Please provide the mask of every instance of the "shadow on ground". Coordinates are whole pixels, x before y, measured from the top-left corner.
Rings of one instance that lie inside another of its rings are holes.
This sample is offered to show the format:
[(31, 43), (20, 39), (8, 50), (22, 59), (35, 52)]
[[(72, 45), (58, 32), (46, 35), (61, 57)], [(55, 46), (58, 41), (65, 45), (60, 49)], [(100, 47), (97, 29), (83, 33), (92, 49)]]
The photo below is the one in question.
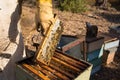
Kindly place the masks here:
[[(119, 80), (120, 78), (119, 74), (120, 76), (120, 68), (113, 68), (102, 66), (101, 70), (98, 72), (93, 76), (92, 75), (92, 79), (90, 80)], [(115, 62), (111, 63), (111, 64), (115, 64), (113, 63)]]
[(114, 23), (119, 24), (120, 22), (120, 14), (114, 13), (115, 14), (111, 13), (107, 13), (103, 12), (103, 13), (98, 14), (108, 21), (112, 23)]

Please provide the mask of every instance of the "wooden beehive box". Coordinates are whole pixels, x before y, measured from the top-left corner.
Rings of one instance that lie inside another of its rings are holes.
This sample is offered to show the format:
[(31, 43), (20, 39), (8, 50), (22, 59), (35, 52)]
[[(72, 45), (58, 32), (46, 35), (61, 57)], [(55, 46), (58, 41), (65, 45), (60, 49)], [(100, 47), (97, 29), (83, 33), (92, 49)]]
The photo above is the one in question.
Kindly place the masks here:
[(93, 64), (92, 71), (91, 70), (91, 75), (92, 75), (101, 69), (102, 59), (103, 51), (104, 37), (100, 36), (96, 36), (98, 37), (90, 38), (86, 38), (86, 39), (84, 43), (84, 50), (83, 48), (84, 52), (83, 50), (84, 54), (84, 59), (90, 63)]
[(84, 59), (87, 61), (91, 61), (95, 59), (96, 58), (100, 58), (103, 54), (103, 49), (104, 37), (100, 36), (95, 37), (97, 38), (86, 38), (86, 39), (83, 46)]
[(106, 40), (104, 44), (104, 48), (103, 59), (103, 64), (106, 65), (114, 61), (115, 53), (116, 53), (119, 46), (119, 38), (118, 40), (115, 36), (114, 38), (109, 36), (107, 36), (111, 38), (107, 39)]
[(86, 45), (85, 43), (86, 49), (86, 53), (89, 53), (93, 51), (97, 50), (101, 48), (104, 42), (104, 37), (100, 36), (95, 37), (97, 38), (87, 38), (86, 41)]
[(104, 50), (103, 59), (103, 64), (106, 65), (114, 61), (115, 54), (117, 51), (117, 47), (112, 48), (107, 50)]
[(91, 61), (97, 58), (101, 58), (103, 55), (103, 45), (101, 48), (89, 53), (87, 53), (87, 61)]
[(84, 36), (80, 37), (82, 38), (79, 38), (75, 36), (66, 35), (62, 35), (60, 41), (58, 45), (58, 48), (63, 52), (75, 58), (79, 59), (83, 59), (83, 53), (82, 50), (83, 52), (83, 48)]
[(39, 62), (33, 62), (32, 58), (29, 58), (19, 62), (16, 65), (16, 72), (17, 80), (89, 80), (92, 67), (92, 65), (91, 64), (86, 62), (82, 60), (79, 60), (62, 53), (63, 52), (57, 51), (56, 51), (53, 56), (49, 65), (46, 65)]
[(113, 38), (113, 39), (106, 41), (105, 40), (104, 47), (105, 50), (112, 48), (120, 46), (119, 45), (119, 40), (117, 38)]

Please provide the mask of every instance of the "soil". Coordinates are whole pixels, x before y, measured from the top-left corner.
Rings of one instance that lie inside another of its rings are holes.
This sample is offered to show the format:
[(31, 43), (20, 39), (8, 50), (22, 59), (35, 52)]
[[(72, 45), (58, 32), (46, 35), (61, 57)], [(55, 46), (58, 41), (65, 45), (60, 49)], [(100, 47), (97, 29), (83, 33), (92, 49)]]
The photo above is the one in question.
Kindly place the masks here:
[[(65, 11), (61, 11), (57, 9), (54, 9), (54, 13), (58, 15), (59, 18), (63, 24), (64, 29), (63, 34), (68, 35), (76, 36), (77, 35), (85, 35), (86, 31), (86, 22), (90, 22), (90, 24), (98, 26), (98, 29), (99, 33), (105, 33), (109, 34), (109, 27), (114, 26), (120, 25), (120, 12), (113, 8), (109, 8), (108, 10), (97, 9), (97, 8), (93, 6), (89, 6), (89, 11), (82, 13), (73, 13)], [(25, 45), (29, 45), (25, 43), (27, 42), (25, 41), (30, 40), (28, 39), (32, 37), (28, 37), (35, 34), (36, 34), (35, 29), (35, 12), (36, 10), (34, 6), (28, 5), (26, 7), (25, 3), (23, 6), (23, 10), (21, 18), (21, 23), (23, 36), (24, 38)], [(119, 80), (120, 78), (120, 58), (119, 54), (120, 56), (119, 50), (118, 52), (115, 56), (115, 58), (113, 62), (107, 65), (102, 66), (101, 70), (92, 76), (92, 79), (95, 80)], [(117, 37), (119, 38), (118, 35)]]

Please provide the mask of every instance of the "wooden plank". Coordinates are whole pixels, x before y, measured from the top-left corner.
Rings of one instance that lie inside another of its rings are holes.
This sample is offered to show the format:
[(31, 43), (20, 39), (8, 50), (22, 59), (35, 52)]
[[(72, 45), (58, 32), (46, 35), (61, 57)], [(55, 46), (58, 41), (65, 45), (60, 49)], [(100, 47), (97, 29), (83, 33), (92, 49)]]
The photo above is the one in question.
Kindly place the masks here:
[(70, 56), (60, 52), (58, 50), (54, 53), (59, 56), (60, 56), (66, 60), (75, 64), (86, 67), (90, 66), (91, 65), (86, 62), (82, 60), (79, 60)]
[(54, 58), (55, 57), (61, 60), (62, 61), (67, 63), (73, 66), (83, 70), (87, 67), (83, 66), (81, 66), (78, 64), (72, 61), (68, 61), (70, 60), (63, 57), (65, 56), (63, 56), (59, 54), (60, 55), (54, 54)]
[(105, 43), (110, 43), (108, 42), (116, 41), (118, 39), (116, 38), (112, 38), (105, 40)]
[(75, 78), (75, 76), (63, 70), (62, 70), (58, 67), (52, 64), (50, 64), (50, 68), (51, 67), (56, 70), (62, 74), (66, 75), (67, 76), (71, 79)]
[(117, 47), (119, 46), (119, 40), (117, 39), (118, 40), (114, 40), (107, 42), (104, 43), (104, 49), (106, 50), (110, 48)]
[(44, 69), (38, 65), (34, 65), (34, 69), (38, 71), (40, 71), (44, 74), (48, 76), (51, 80), (55, 80), (59, 78), (53, 74), (49, 71), (48, 71), (45, 69)]
[(94, 40), (91, 40), (89, 41), (90, 40), (86, 41), (87, 53), (88, 53), (101, 48), (104, 42), (104, 37), (98, 37), (98, 38)]
[(77, 45), (83, 42), (83, 39), (78, 39), (62, 47), (62, 51), (64, 52), (68, 50)]
[(60, 60), (54, 57), (52, 59), (58, 62), (59, 63), (60, 63), (66, 66), (67, 67), (68, 67), (78, 72), (82, 71), (81, 70), (71, 65)]
[(52, 68), (44, 65), (44, 66), (41, 67), (49, 71), (55, 75), (63, 80), (71, 80), (66, 76), (64, 75)]
[(36, 70), (32, 67), (30, 65), (24, 64), (23, 65), (24, 67), (28, 69), (30, 69), (28, 70), (32, 72), (41, 78), (42, 79), (47, 80), (51, 80), (49, 78), (42, 73)]
[[(66, 72), (66, 73), (64, 74), (69, 73), (73, 75), (77, 75), (81, 73), (79, 72), (78, 72), (71, 68), (62, 64), (61, 63), (54, 60), (52, 60), (51, 64)], [(82, 70), (81, 72), (83, 72)]]

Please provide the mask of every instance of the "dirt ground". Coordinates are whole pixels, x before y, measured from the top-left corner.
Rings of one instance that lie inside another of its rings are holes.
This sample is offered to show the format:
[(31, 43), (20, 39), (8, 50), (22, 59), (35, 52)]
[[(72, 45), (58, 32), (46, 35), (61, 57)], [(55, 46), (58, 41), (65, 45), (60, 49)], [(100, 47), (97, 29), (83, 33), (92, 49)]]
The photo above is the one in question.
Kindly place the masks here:
[[(54, 9), (54, 13), (58, 15), (59, 19), (62, 21), (64, 29), (63, 34), (70, 35), (74, 35), (72, 36), (79, 35), (85, 35), (86, 31), (86, 27), (85, 23), (88, 22), (89, 22), (94, 25), (97, 25), (98, 27), (99, 34), (100, 33), (109, 33), (109, 27), (113, 26), (120, 25), (120, 11), (118, 11), (112, 8), (108, 10), (95, 9), (97, 8), (95, 7), (89, 7), (89, 11), (88, 11), (84, 13), (78, 13), (80, 14), (72, 13), (64, 11), (63, 12), (56, 9)], [(114, 62), (110, 63), (109, 65), (103, 66), (102, 67), (100, 71), (98, 72), (93, 76), (92, 75), (93, 79), (94, 80), (119, 80), (120, 78), (120, 58), (119, 54), (120, 56), (119, 50), (115, 57)], [(28, 5), (26, 6), (24, 3), (23, 8), (22, 17), (21, 21), (23, 37), (24, 37), (25, 44), (26, 46), (26, 41), (28, 40), (28, 36), (31, 35), (30, 33), (35, 26), (35, 11), (36, 11), (34, 6)], [(32, 33), (33, 36), (36, 33)], [(118, 35), (117, 37), (119, 38)]]

